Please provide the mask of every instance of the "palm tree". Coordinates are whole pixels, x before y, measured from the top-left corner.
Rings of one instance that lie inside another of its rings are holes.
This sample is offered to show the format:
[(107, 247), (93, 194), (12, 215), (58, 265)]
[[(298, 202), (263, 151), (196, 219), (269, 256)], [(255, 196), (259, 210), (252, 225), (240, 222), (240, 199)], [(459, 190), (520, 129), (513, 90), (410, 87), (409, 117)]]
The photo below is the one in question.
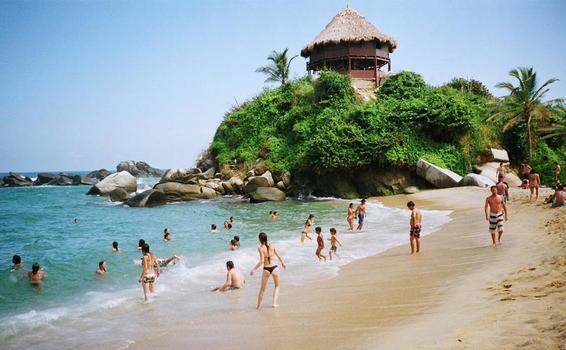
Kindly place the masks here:
[(289, 59), (287, 57), (288, 48), (286, 48), (283, 52), (272, 51), (270, 55), (266, 58), (273, 63), (271, 63), (265, 66), (256, 69), (256, 72), (263, 73), (267, 75), (265, 82), (281, 82), (282, 86), (287, 83), (289, 76), (289, 68), (292, 60), (299, 56), (297, 54)]
[(511, 70), (508, 74), (518, 80), (518, 85), (516, 86), (509, 82), (503, 82), (496, 85), (496, 87), (505, 89), (510, 93), (496, 102), (495, 109), (495, 113), (487, 120), (500, 120), (504, 122), (503, 130), (505, 131), (511, 128), (518, 123), (522, 122), (526, 125), (529, 156), (529, 161), (532, 161), (534, 150), (534, 140), (536, 136), (536, 126), (538, 122), (548, 119), (552, 112), (552, 105), (559, 102), (562, 99), (556, 99), (547, 101), (543, 101), (544, 95), (550, 90), (549, 85), (559, 80), (557, 79), (550, 79), (544, 82), (541, 86), (537, 86), (537, 78), (533, 68), (521, 68)]
[(548, 126), (540, 129), (542, 135), (541, 139), (560, 138), (566, 142), (566, 106), (562, 105), (563, 106), (557, 106), (555, 110), (555, 114), (556, 118), (550, 122)]

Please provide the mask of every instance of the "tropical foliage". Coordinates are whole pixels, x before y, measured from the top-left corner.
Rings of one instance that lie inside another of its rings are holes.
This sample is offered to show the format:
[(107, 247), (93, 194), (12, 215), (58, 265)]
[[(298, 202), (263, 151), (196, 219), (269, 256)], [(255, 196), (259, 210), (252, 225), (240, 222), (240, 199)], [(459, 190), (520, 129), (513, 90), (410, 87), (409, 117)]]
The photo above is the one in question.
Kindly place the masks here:
[(271, 63), (265, 66), (256, 69), (256, 72), (262, 73), (267, 75), (265, 82), (280, 82), (283, 86), (288, 82), (290, 69), (290, 65), (293, 59), (295, 59), (298, 55), (293, 56), (289, 59), (287, 56), (288, 48), (287, 48), (281, 52), (273, 51), (267, 58)]
[(465, 92), (473, 94), (481, 97), (488, 98), (493, 98), (493, 95), (491, 93), (483, 83), (477, 80), (473, 79), (458, 78), (454, 78), (444, 86), (450, 87), (461, 92)]

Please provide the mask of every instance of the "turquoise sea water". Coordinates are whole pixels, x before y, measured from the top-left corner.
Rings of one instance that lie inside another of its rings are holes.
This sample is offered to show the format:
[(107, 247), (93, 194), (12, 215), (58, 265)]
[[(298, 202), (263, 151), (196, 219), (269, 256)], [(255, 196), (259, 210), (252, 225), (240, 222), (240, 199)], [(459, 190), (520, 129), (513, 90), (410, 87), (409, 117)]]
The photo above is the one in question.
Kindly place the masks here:
[[(0, 188), (0, 343), (10, 347), (52, 348), (44, 343), (36, 344), (29, 334), (31, 329), (36, 334), (49, 331), (53, 337), (59, 332), (56, 325), (67, 320), (66, 330), (74, 320), (89, 321), (89, 327), (95, 339), (97, 329), (105, 330), (104, 321), (111, 314), (128, 312), (128, 306), (141, 301), (142, 294), (138, 284), (140, 252), (136, 249), (139, 238), (145, 239), (158, 257), (183, 256), (184, 260), (164, 273), (159, 285), (161, 293), (186, 297), (187, 293), (207, 293), (208, 286), (223, 281), (226, 260), (231, 259), (246, 272), (257, 262), (257, 236), (260, 231), (268, 232), (270, 241), (275, 241), (289, 266), (285, 283), (299, 285), (309, 280), (335, 275), (341, 265), (407, 242), (408, 211), (387, 208), (375, 203), (368, 204), (367, 230), (354, 234), (345, 234), (347, 201), (330, 199), (290, 200), (279, 203), (250, 204), (240, 198), (224, 198), (216, 200), (177, 203), (155, 208), (129, 208), (102, 197), (86, 196), (87, 186), (62, 187)], [(315, 214), (315, 226), (322, 226), (325, 233), (331, 227), (336, 227), (344, 247), (340, 248), (342, 258), (327, 264), (315, 263), (313, 241), (300, 245), (299, 238), (303, 223), (309, 213)], [(423, 234), (428, 234), (449, 220), (447, 212), (426, 211)], [(41, 287), (31, 286), (24, 275), (37, 260), (48, 275)], [(234, 252), (227, 251), (228, 242), (236, 233), (241, 237), (241, 250)], [(102, 279), (94, 277), (99, 260), (107, 261), (109, 273)], [(21, 255), (25, 266), (23, 270), (11, 271), (11, 259), (14, 254)], [(222, 230), (222, 223), (232, 215), (236, 221), (232, 231)], [(65, 337), (68, 347), (80, 346), (82, 337)], [(161, 239), (164, 227), (172, 230), (173, 240), (167, 243)], [(280, 219), (274, 222), (267, 220), (268, 210), (278, 210)], [(123, 252), (111, 253), (111, 241), (118, 241)], [(140, 190), (158, 179), (139, 179)], [(215, 236), (209, 232), (212, 222), (220, 228)], [(194, 309), (206, 310), (207, 306), (194, 304)], [(76, 217), (81, 223), (73, 223)]]

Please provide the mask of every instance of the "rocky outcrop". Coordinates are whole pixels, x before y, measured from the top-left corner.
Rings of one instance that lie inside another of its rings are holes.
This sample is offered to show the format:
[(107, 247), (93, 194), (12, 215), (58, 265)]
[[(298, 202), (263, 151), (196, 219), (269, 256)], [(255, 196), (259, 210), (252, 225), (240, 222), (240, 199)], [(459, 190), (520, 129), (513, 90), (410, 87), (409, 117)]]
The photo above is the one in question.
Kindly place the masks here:
[(185, 184), (174, 182), (167, 182), (155, 185), (154, 189), (162, 192), (165, 194), (167, 201), (188, 201), (198, 199), (206, 199), (215, 198), (217, 195), (216, 191), (210, 188), (198, 185), (190, 184)]
[(517, 187), (521, 186), (522, 182), (522, 181), (516, 174), (512, 173), (507, 173), (504, 179), (505, 182), (511, 187)]
[(420, 190), (418, 187), (414, 186), (410, 186), (405, 188), (404, 187), (403, 192), (406, 194), (415, 194), (421, 191)]
[(128, 193), (136, 192), (137, 187), (137, 183), (136, 179), (133, 175), (126, 171), (120, 171), (120, 172), (112, 174), (108, 176), (101, 181), (91, 187), (87, 194), (92, 195), (109, 195), (111, 191), (115, 189), (120, 188), (124, 190)]
[(490, 179), (482, 175), (471, 173), (469, 173), (463, 177), (461, 184), (463, 186), (474, 186), (486, 188), (487, 188), (492, 186), (496, 184)]
[(117, 172), (127, 171), (132, 175), (138, 177), (159, 177), (163, 175), (163, 171), (152, 167), (147, 163), (143, 161), (136, 161), (131, 160), (127, 161), (122, 161), (116, 166)]
[(101, 180), (113, 173), (105, 169), (100, 169), (91, 172), (86, 175), (87, 178), (98, 179), (96, 180)]
[(132, 197), (127, 200), (124, 204), (130, 207), (153, 207), (166, 204), (167, 202), (167, 196), (162, 192), (154, 189), (150, 189), (143, 192), (139, 193)]
[(257, 188), (262, 187), (271, 187), (267, 178), (263, 176), (253, 176), (249, 178), (248, 177), (247, 182), (244, 186), (244, 193), (249, 194), (256, 191)]
[(510, 161), (509, 156), (507, 151), (503, 149), (499, 149), (489, 148), (481, 153), (479, 163), (495, 162), (499, 163), (500, 162), (506, 163)]
[(417, 162), (417, 167), (416, 171), (417, 175), (424, 179), (428, 182), (434, 186), (438, 188), (445, 188), (454, 187), (458, 186), (463, 177), (447, 169), (442, 168), (435, 165), (422, 159)]
[(110, 191), (108, 195), (111, 201), (114, 202), (123, 202), (127, 200), (128, 198), (128, 192), (121, 188), (117, 188), (111, 191)]
[(3, 187), (15, 187), (32, 186), (33, 182), (30, 178), (26, 176), (22, 176), (14, 172), (10, 172), (9, 174), (2, 179), (3, 185)]
[(53, 173), (44, 172), (40, 172), (39, 174), (38, 172), (37, 178), (34, 182), (34, 185), (37, 186), (44, 185), (50, 183), (50, 182), (55, 180), (59, 176)]
[(254, 203), (258, 203), (268, 201), (284, 201), (286, 197), (285, 192), (273, 187), (258, 187), (254, 192), (250, 193), (250, 202)]

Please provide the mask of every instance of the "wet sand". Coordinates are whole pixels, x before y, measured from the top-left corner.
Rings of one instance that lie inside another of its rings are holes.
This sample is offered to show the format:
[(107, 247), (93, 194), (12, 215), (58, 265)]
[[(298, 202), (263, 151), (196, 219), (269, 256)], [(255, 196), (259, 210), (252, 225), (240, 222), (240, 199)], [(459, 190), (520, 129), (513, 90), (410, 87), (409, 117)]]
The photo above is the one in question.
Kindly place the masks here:
[(283, 272), (279, 309), (270, 308), (272, 285), (268, 288), (263, 308), (259, 311), (254, 308), (259, 283), (257, 278), (248, 281), (248, 287), (221, 297), (228, 300), (207, 317), (198, 319), (176, 320), (169, 325), (157, 325), (151, 322), (145, 337), (136, 340), (128, 349), (214, 348), (277, 349), (299, 348), (304, 349), (334, 349), (345, 348), (368, 349), (499, 349), (532, 348), (563, 349), (566, 342), (566, 208), (552, 209), (539, 203), (529, 203), (527, 193), (518, 189), (511, 192), (510, 219), (507, 223), (502, 245), (493, 247), (483, 215), (483, 204), (488, 190), (470, 187), (421, 192), (417, 194), (377, 198), (387, 206), (404, 207), (407, 200), (413, 200), (422, 209), (453, 210), (452, 220), (438, 231), (422, 239), (422, 252), (411, 257), (408, 245), (391, 249), (381, 254), (354, 262), (342, 268), (337, 277), (298, 287), (286, 286)]

